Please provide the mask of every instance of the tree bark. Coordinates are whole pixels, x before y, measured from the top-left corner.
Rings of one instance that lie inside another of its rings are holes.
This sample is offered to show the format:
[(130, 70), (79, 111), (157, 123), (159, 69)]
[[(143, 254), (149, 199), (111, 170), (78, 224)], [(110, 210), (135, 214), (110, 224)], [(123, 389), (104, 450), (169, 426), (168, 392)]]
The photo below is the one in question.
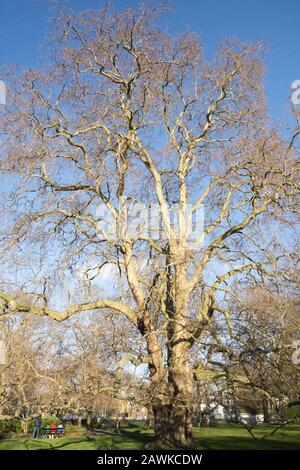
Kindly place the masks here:
[(263, 407), (263, 413), (264, 423), (270, 423), (269, 407), (268, 402), (266, 398), (264, 398), (262, 403)]
[(169, 370), (166, 377), (166, 369), (161, 361), (154, 366), (150, 364), (150, 376), (153, 396), (152, 405), (154, 424), (155, 440), (158, 447), (177, 448), (189, 448), (193, 447), (192, 426), (193, 381), (192, 369), (189, 362), (190, 346), (188, 341), (181, 337), (170, 346), (169, 357)]
[(193, 446), (192, 425), (192, 375), (190, 370), (180, 370), (180, 366), (174, 370), (174, 368), (169, 378), (167, 400), (162, 401), (158, 398), (154, 398), (153, 403), (154, 429), (155, 435), (155, 439), (160, 447), (177, 448), (190, 448)]
[(148, 329), (148, 352), (151, 358), (149, 366), (153, 397), (152, 402), (155, 438), (158, 447), (179, 448), (189, 448), (193, 447), (192, 426), (193, 380), (193, 375), (190, 362), (191, 336), (189, 329), (189, 319), (187, 313), (186, 268), (183, 255), (179, 253), (179, 258), (175, 257), (176, 267), (172, 274), (171, 269), (171, 258), (167, 257), (166, 269), (167, 277), (167, 292), (165, 304), (168, 320), (166, 352), (168, 357), (166, 359), (154, 330)]
[(161, 405), (159, 406), (153, 404), (154, 423), (155, 439), (159, 447), (176, 448), (185, 448), (189, 449), (193, 446), (192, 425), (192, 418), (188, 404), (179, 406), (174, 406), (173, 404), (167, 405)]
[(27, 420), (21, 419), (20, 421), (22, 430), (25, 436), (26, 435), (28, 434), (28, 428), (29, 422)]

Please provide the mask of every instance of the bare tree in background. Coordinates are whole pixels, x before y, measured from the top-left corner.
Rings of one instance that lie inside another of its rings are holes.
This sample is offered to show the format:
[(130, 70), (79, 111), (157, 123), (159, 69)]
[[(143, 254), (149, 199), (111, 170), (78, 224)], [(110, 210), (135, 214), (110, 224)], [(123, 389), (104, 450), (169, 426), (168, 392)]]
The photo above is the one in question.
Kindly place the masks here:
[[(9, 88), (10, 102), (2, 120), (1, 171), (3, 175), (3, 224), (2, 228), (3, 264), (2, 314), (22, 312), (49, 316), (60, 322), (80, 312), (106, 309), (126, 318), (135, 339), (138, 332), (144, 346), (135, 348), (127, 359), (148, 365), (155, 434), (158, 445), (188, 447), (192, 446), (193, 378), (191, 351), (209, 331), (218, 336), (217, 322), (224, 320), (230, 337), (235, 335), (227, 298), (240, 298), (236, 286), (265, 283), (278, 289), (296, 281), (296, 261), (291, 257), (289, 239), (298, 215), (299, 189), (299, 158), (295, 148), (297, 132), (287, 141), (272, 124), (267, 114), (263, 86), (263, 49), (260, 43), (245, 44), (235, 40), (223, 40), (213, 61), (205, 61), (198, 38), (190, 33), (175, 37), (158, 26), (163, 8), (129, 10), (115, 14), (106, 6), (99, 11), (80, 14), (61, 14), (57, 20), (57, 40), (51, 44), (46, 66), (25, 72), (21, 81), (12, 76)], [(159, 237), (150, 231), (130, 232), (131, 224), (124, 224), (123, 202), (158, 207), (162, 233)], [(205, 206), (204, 229), (199, 228), (192, 242), (186, 221)], [(173, 224), (171, 212), (176, 204), (179, 224)], [(22, 300), (23, 293), (30, 291), (33, 297), (29, 303)], [(282, 244), (282, 233), (288, 243)]]
[(48, 355), (46, 350), (42, 350), (41, 345), (44, 342), (41, 327), (41, 322), (38, 323), (36, 318), (24, 317), (6, 319), (1, 324), (2, 329), (5, 333), (6, 356), (6, 360), (0, 370), (0, 380), (2, 392), (1, 399), (0, 420), (19, 421), (24, 434), (28, 433), (28, 427), (33, 418), (39, 415), (45, 411), (51, 409), (51, 403), (55, 396), (56, 392), (47, 367), (47, 363)]
[(25, 434), (28, 434), (28, 426), (35, 416), (63, 416), (68, 412), (80, 418), (88, 413), (109, 410), (116, 413), (120, 407), (121, 399), (126, 403), (130, 399), (131, 385), (126, 383), (126, 376), (123, 372), (120, 356), (127, 349), (122, 341), (121, 329), (126, 332), (124, 325), (115, 326), (113, 321), (104, 315), (99, 318), (96, 326), (91, 325), (92, 319), (89, 320), (77, 317), (61, 324), (51, 324), (51, 320), (39, 317), (21, 314), (1, 318), (1, 328), (5, 335), (6, 356), (0, 370), (0, 420), (19, 421)]
[[(226, 326), (221, 324), (216, 325), (199, 346), (193, 351), (195, 364), (199, 363), (199, 353), (206, 349), (205, 356), (206, 365), (205, 369), (198, 364), (195, 369), (195, 374), (205, 385), (211, 402), (224, 405), (228, 408), (229, 404), (233, 407), (235, 403), (246, 401), (250, 402), (263, 412), (265, 423), (270, 421), (270, 411), (282, 417), (282, 412), (288, 405), (299, 402), (300, 366), (292, 361), (294, 342), (300, 331), (299, 314), (299, 303), (294, 301), (292, 297), (287, 298), (268, 291), (264, 288), (256, 288), (255, 293), (250, 289), (244, 291), (239, 302), (235, 300), (231, 303), (231, 321), (233, 325), (232, 335), (228, 335)], [(215, 333), (217, 326), (222, 340)]]

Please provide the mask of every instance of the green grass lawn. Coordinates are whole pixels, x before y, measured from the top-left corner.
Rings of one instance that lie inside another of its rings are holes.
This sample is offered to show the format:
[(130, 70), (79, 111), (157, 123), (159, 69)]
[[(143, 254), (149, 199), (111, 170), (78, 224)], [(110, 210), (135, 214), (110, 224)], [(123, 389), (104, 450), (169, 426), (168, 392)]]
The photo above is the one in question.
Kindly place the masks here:
[[(289, 426), (277, 431), (274, 435), (263, 440), (255, 441), (244, 428), (238, 425), (226, 425), (210, 428), (195, 428), (194, 433), (196, 444), (199, 449), (214, 450), (244, 450), (248, 449), (259, 450), (300, 450), (300, 426)], [(261, 438), (265, 434), (270, 432), (275, 428), (263, 426), (254, 432), (257, 438)]]
[[(141, 449), (152, 440), (153, 434), (151, 430), (146, 430), (138, 428), (129, 429), (123, 429), (121, 435), (103, 435), (95, 437), (84, 437), (86, 436), (55, 439), (37, 439), (14, 437), (0, 440), (0, 450), (36, 450), (40, 449), (51, 450), (121, 450)], [(203, 450), (241, 450), (245, 449), (278, 450), (300, 450), (300, 426), (290, 426), (278, 431), (273, 436), (261, 441), (255, 441), (242, 426), (235, 425), (219, 425), (218, 427), (206, 428), (194, 428), (194, 434), (197, 449)], [(261, 436), (267, 432), (271, 431), (272, 427), (263, 427), (256, 431), (256, 436)]]

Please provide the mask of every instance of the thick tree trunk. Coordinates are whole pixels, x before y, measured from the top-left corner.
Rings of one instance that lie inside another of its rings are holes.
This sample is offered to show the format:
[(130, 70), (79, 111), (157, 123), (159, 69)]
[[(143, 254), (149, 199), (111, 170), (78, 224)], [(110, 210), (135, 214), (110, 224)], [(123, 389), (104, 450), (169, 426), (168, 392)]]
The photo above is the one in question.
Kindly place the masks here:
[(155, 439), (159, 447), (165, 447), (174, 449), (177, 448), (190, 448), (193, 446), (192, 427), (192, 417), (188, 406), (161, 405), (156, 405), (153, 405), (154, 423)]
[(193, 376), (190, 362), (191, 334), (189, 330), (189, 319), (187, 313), (186, 272), (183, 255), (179, 253), (179, 257), (176, 261), (175, 275), (171, 271), (172, 260), (167, 256), (167, 293), (165, 301), (166, 310), (168, 317), (167, 340), (167, 368), (160, 344), (154, 330), (148, 329), (148, 352), (151, 358), (149, 366), (153, 397), (152, 403), (154, 420), (154, 428), (157, 447), (180, 448), (189, 448), (193, 447), (192, 426), (193, 384)]
[(193, 447), (192, 424), (193, 396), (193, 375), (190, 362), (191, 339), (191, 335), (189, 331), (189, 319), (187, 313), (187, 297), (185, 289), (186, 283), (186, 269), (183, 261), (185, 256), (181, 256), (177, 262), (175, 278), (175, 289), (173, 297), (176, 302), (170, 301), (168, 311), (170, 320), (168, 331), (168, 389), (170, 405), (167, 408), (167, 421), (164, 422), (162, 439), (172, 447), (189, 448)]
[(189, 448), (193, 447), (192, 426), (193, 383), (193, 377), (191, 368), (189, 362), (189, 346), (184, 340), (173, 347), (169, 365), (167, 380), (164, 383), (160, 382), (160, 386), (153, 386), (154, 396), (152, 404), (154, 424), (155, 439), (158, 447), (179, 448)]

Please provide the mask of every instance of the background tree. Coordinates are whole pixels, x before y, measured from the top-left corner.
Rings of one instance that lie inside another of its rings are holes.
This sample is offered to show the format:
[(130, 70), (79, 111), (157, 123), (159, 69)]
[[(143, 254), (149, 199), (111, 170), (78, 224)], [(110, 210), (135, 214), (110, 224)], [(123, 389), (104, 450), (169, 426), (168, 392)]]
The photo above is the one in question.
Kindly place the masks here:
[(208, 388), (210, 401), (224, 405), (228, 408), (229, 404), (240, 403), (244, 401), (252, 404), (263, 413), (265, 423), (270, 421), (270, 412), (277, 414), (277, 420), (284, 419), (283, 412), (287, 405), (299, 401), (300, 368), (298, 363), (292, 361), (295, 338), (299, 336), (299, 304), (292, 296), (288, 298), (283, 297), (262, 288), (254, 292), (250, 289), (245, 290), (238, 302), (234, 301), (231, 305), (231, 319), (234, 326), (233, 333), (230, 337), (225, 327), (218, 325), (222, 341), (214, 334), (216, 326), (200, 349), (207, 349), (205, 356), (206, 368), (198, 364), (200, 358), (195, 350), (195, 373), (199, 380), (204, 381)]
[(84, 317), (71, 319), (63, 324), (55, 324), (50, 320), (21, 314), (2, 318), (1, 327), (5, 336), (6, 356), (0, 370), (1, 398), (1, 409), (0, 420), (16, 421), (20, 422), (24, 433), (27, 434), (29, 424), (37, 415), (62, 417), (68, 413), (75, 415), (80, 419), (90, 413), (102, 413), (108, 411), (116, 416), (119, 410), (126, 408), (126, 404), (133, 400), (134, 389), (137, 400), (142, 401), (142, 394), (136, 392), (137, 386), (130, 370), (124, 371), (127, 361), (121, 361), (126, 348), (121, 336), (125, 334), (124, 325), (117, 324), (105, 315), (98, 319), (96, 327), (89, 327), (91, 320)]

